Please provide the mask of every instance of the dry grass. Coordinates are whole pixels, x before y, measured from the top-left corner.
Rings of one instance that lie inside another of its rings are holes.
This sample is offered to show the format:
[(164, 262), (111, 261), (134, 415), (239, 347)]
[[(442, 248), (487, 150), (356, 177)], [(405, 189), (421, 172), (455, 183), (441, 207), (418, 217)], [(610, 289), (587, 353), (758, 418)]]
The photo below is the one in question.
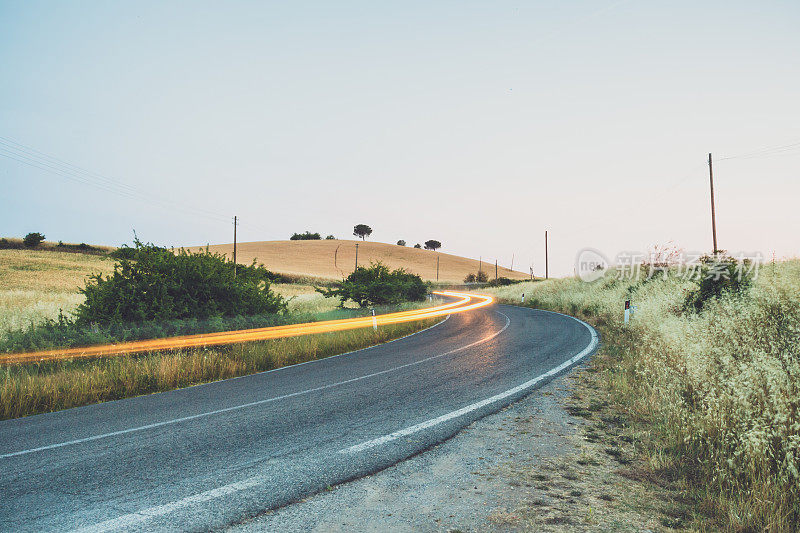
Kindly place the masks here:
[[(366, 266), (372, 261), (380, 261), (392, 268), (403, 268), (428, 280), (436, 280), (436, 257), (439, 256), (439, 281), (462, 283), (467, 274), (477, 272), (480, 261), (453, 255), (377, 242), (342, 240), (319, 240), (315, 241), (269, 241), (238, 243), (237, 248), (237, 261), (248, 263), (255, 259), (274, 272), (331, 279), (341, 279), (353, 270), (355, 263), (355, 244), (359, 243), (358, 254), (359, 265)], [(500, 265), (497, 275), (515, 279), (527, 279), (529, 274), (510, 270)], [(232, 244), (209, 246), (211, 251), (228, 254), (232, 254)], [(484, 262), (481, 269), (494, 278), (494, 265)]]
[(60, 309), (67, 313), (75, 309), (84, 299), (78, 290), (84, 285), (88, 275), (92, 273), (110, 273), (113, 269), (113, 260), (103, 256), (50, 251), (26, 250), (0, 250), (0, 335), (11, 329), (20, 329), (49, 318), (57, 318)]
[(328, 298), (315, 291), (314, 286), (302, 284), (276, 284), (271, 285), (272, 290), (279, 294), (287, 300), (289, 312), (295, 314), (312, 314), (321, 313), (333, 310), (339, 306), (340, 300), (332, 297)]
[[(624, 282), (607, 277), (591, 284), (572, 279), (523, 284), (491, 290), (500, 297), (516, 304), (524, 291), (529, 305), (570, 313), (592, 321), (601, 331), (604, 347), (592, 363), (610, 399), (627, 422), (645, 436), (639, 449), (654, 478), (681, 480), (696, 504), (696, 528), (735, 531), (796, 531), (800, 513), (800, 261), (794, 260), (763, 267), (757, 282), (746, 297), (713, 301), (699, 316), (677, 313), (689, 283), (677, 279)], [(627, 328), (622, 323), (622, 304), (629, 296), (639, 309)]]

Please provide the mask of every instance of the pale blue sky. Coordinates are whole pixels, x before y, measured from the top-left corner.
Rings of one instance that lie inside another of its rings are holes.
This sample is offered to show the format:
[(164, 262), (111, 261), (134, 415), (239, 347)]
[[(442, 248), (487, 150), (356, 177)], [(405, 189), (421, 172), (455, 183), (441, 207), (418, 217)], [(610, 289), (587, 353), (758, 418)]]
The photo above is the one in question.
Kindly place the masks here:
[[(542, 270), (542, 230), (550, 229), (552, 272), (570, 274), (576, 251), (589, 245), (610, 255), (672, 240), (691, 251), (711, 248), (706, 157), (744, 154), (800, 141), (800, 3), (791, 1), (739, 2), (574, 1), (568, 2), (18, 2), (0, 1), (0, 135), (121, 183), (134, 196), (121, 196), (0, 156), (0, 236), (40, 231), (53, 240), (110, 244), (130, 242), (134, 227), (142, 239), (173, 246), (231, 241), (232, 215), (241, 216), (240, 240), (273, 240), (307, 229), (349, 238), (355, 223), (372, 225), (374, 241), (440, 239), (446, 252), (492, 259)], [(799, 255), (800, 144), (764, 157), (736, 158), (715, 163), (719, 245), (727, 250)]]

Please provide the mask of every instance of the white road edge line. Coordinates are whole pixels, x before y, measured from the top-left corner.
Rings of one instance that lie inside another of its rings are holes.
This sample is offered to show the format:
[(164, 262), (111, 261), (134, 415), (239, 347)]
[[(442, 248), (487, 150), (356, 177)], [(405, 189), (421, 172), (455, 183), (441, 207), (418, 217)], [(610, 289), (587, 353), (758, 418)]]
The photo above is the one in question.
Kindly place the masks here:
[(498, 331), (477, 341), (441, 354), (377, 372), (318, 387), (230, 407), (183, 417), (126, 429), (44, 446), (9, 453), (1, 454), (0, 459), (4, 459), (88, 442), (179, 423), (256, 406), (316, 392), (367, 379), (417, 365), (465, 350), (479, 344), (489, 341), (504, 332), (510, 324), (510, 320), (506, 315), (506, 324)]
[(585, 349), (555, 368), (513, 388), (493, 396), (440, 416), (381, 437), (374, 439), (343, 449), (338, 452), (344, 454), (355, 454), (413, 434), (462, 416), (502, 400), (531, 388), (547, 378), (554, 376), (581, 360), (593, 351), (599, 342), (597, 333), (590, 325), (574, 317), (570, 317), (582, 324), (588, 329), (591, 335), (591, 341)]

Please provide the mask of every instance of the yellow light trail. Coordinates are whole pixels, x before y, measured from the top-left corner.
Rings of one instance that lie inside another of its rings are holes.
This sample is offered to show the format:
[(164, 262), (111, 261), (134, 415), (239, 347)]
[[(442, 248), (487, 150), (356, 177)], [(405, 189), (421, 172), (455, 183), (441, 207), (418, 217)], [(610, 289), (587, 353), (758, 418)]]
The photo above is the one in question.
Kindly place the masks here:
[(473, 310), (493, 304), (494, 298), (490, 296), (446, 291), (435, 291), (434, 294), (458, 298), (455, 302), (422, 309), (372, 316), (251, 329), (192, 335), (101, 345), (44, 350), (31, 352), (0, 355), (0, 364), (15, 364), (78, 358), (117, 356), (163, 350), (174, 350), (188, 348), (214, 346), (340, 331), (372, 327), (375, 321), (380, 326), (428, 319)]

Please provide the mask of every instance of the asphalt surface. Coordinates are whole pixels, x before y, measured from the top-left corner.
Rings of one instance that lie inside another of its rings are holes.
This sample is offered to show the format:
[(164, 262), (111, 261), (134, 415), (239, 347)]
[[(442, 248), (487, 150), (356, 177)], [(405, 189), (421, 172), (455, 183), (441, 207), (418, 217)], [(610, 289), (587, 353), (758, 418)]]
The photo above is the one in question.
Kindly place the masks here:
[(195, 531), (223, 528), (340, 483), (381, 470), (441, 442), (472, 422), (513, 402), (572, 366), (595, 349), (598, 337), (586, 324), (564, 315), (508, 306), (493, 306), (452, 316), (435, 327), (391, 343), (302, 365), (168, 392), (0, 422), (0, 531), (108, 531), (131, 530)]

